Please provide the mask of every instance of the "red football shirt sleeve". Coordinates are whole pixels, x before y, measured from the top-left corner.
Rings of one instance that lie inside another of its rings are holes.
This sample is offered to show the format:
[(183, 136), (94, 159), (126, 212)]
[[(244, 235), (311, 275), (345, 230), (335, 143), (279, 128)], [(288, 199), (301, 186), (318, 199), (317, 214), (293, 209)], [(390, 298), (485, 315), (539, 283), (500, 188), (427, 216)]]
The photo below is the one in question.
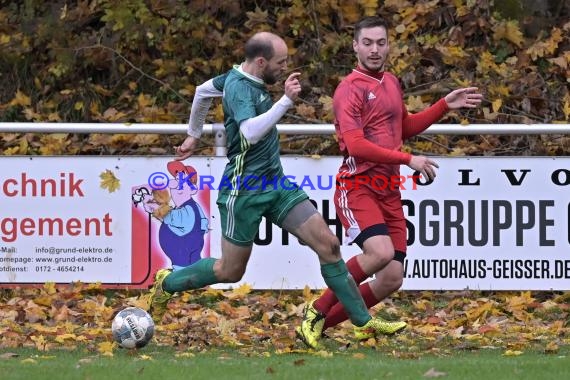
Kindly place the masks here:
[(439, 120), (446, 114), (449, 109), (444, 98), (443, 98), (429, 107), (415, 114), (409, 114), (403, 104), (402, 138), (404, 140), (410, 138), (419, 134), (426, 130), (427, 128)]
[(412, 156), (410, 154), (395, 150), (384, 148), (376, 145), (365, 138), (362, 129), (354, 129), (344, 133), (343, 136), (346, 147), (349, 155), (359, 159), (378, 163), (391, 164), (409, 164)]

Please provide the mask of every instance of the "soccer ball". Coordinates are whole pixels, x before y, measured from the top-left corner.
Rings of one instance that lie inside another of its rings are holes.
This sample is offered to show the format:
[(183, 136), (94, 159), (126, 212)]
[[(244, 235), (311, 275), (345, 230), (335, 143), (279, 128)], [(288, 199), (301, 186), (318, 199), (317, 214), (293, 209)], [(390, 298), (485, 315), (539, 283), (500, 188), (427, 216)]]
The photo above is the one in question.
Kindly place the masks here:
[(147, 345), (154, 335), (154, 323), (150, 315), (143, 309), (136, 307), (127, 307), (119, 312), (113, 319), (111, 328), (114, 340), (121, 346), (128, 349), (141, 348)]

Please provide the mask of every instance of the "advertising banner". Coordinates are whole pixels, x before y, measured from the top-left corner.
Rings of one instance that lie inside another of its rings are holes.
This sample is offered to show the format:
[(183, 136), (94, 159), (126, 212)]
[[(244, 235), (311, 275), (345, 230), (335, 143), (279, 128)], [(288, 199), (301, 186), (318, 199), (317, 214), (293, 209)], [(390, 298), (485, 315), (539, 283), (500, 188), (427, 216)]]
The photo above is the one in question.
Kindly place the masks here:
[[(64, 157), (14, 157), (1, 157), (0, 191), (0, 286), (19, 286), (78, 281), (88, 283), (99, 282), (108, 287), (147, 288), (158, 268), (169, 267), (176, 269), (190, 265), (202, 257), (221, 257), (221, 238), (219, 215), (216, 201), (219, 188), (229, 184), (222, 175), (227, 159), (220, 157), (195, 157), (180, 163), (169, 157), (121, 157), (99, 156)], [(499, 290), (570, 290), (570, 159), (539, 157), (435, 157), (440, 167), (435, 181), (427, 182), (404, 165), (398, 179), (407, 226), (408, 253), (404, 268), (404, 290), (457, 290), (462, 289)], [(246, 273), (240, 284), (218, 284), (222, 288), (247, 283), (258, 289), (324, 288), (316, 254), (294, 237), (263, 219)], [(288, 178), (306, 191), (332, 230), (342, 242), (341, 249), (345, 260), (361, 252), (357, 245), (349, 245), (332, 200), (336, 184), (335, 175), (341, 160), (338, 156), (317, 158), (285, 156), (281, 159)]]

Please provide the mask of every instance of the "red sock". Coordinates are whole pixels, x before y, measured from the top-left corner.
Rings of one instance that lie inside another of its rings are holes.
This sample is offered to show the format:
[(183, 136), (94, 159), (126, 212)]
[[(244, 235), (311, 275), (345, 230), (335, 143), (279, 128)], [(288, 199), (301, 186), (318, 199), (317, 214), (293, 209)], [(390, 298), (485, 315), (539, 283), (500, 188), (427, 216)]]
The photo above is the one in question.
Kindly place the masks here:
[[(337, 302), (338, 304), (338, 300), (333, 291), (327, 288), (323, 294), (315, 301), (313, 305), (316, 310), (326, 315)], [(348, 271), (354, 279), (357, 285), (369, 277), (363, 270), (357, 260), (357, 255), (348, 260), (346, 264)]]
[[(326, 315), (323, 331), (328, 328), (336, 325), (349, 319), (341, 303), (337, 302), (330, 310)], [(367, 308), (370, 308), (375, 305), (379, 302), (374, 295), (370, 286), (369, 281), (365, 283), (360, 285), (359, 290), (366, 304)]]

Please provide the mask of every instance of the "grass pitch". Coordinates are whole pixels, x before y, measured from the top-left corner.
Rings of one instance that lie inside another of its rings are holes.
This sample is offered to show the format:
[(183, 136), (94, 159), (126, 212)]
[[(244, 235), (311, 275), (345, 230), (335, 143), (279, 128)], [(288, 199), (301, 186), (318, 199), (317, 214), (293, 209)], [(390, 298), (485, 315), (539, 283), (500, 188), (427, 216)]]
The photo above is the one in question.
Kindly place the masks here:
[(348, 348), (338, 352), (295, 352), (285, 354), (262, 352), (254, 356), (244, 353), (237, 349), (216, 349), (199, 352), (178, 352), (169, 347), (161, 347), (152, 344), (140, 350), (118, 350), (111, 356), (100, 355), (81, 348), (71, 351), (40, 352), (33, 349), (13, 349), (0, 351), (0, 379), (102, 379), (106, 380), (145, 379), (246, 379), (250, 380), (261, 379), (416, 379), (436, 378), (469, 380), (494, 379), (498, 380), (507, 379), (570, 379), (570, 348), (564, 348), (556, 354), (547, 354), (540, 352), (526, 352), (514, 354), (496, 349), (485, 349), (440, 355), (425, 355), (415, 358), (397, 358), (369, 347)]

